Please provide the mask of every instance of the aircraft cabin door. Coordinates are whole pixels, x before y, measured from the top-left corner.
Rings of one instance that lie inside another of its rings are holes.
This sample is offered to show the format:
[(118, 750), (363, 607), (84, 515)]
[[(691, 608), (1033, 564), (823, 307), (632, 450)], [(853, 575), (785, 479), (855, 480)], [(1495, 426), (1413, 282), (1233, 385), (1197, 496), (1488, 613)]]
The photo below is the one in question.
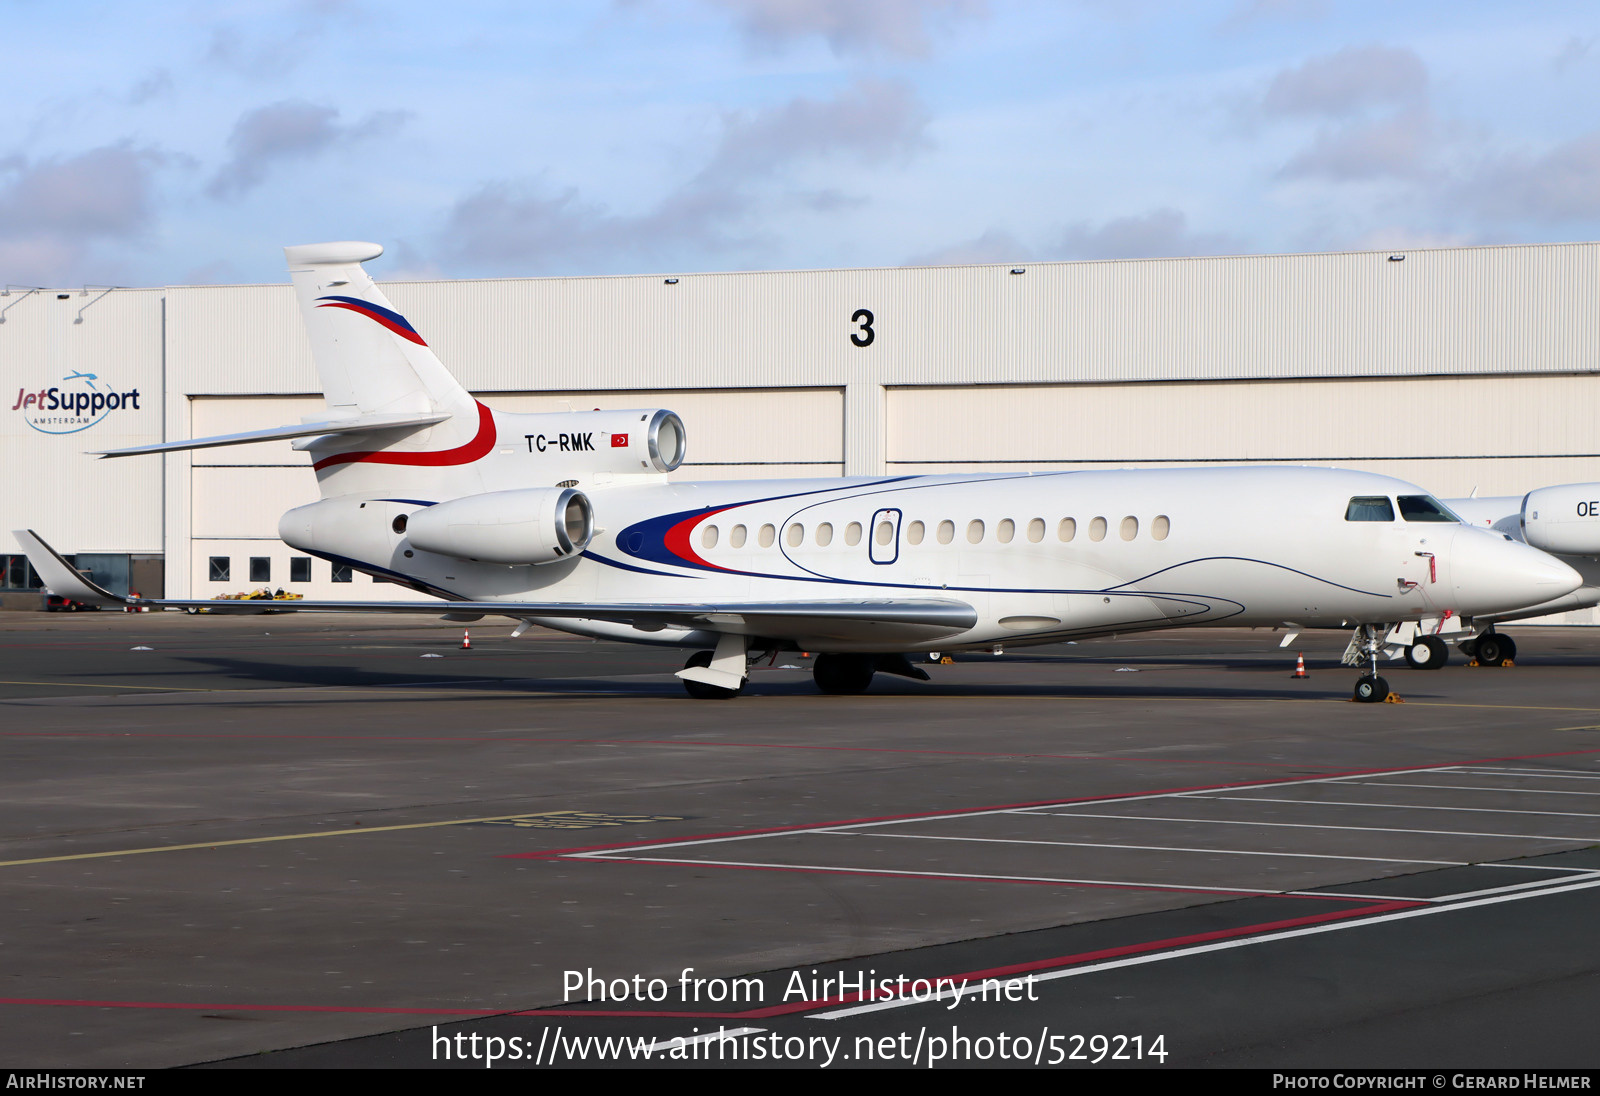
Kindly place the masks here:
[(873, 564), (886, 565), (895, 563), (898, 558), (899, 539), (902, 511), (896, 508), (878, 509), (873, 515), (869, 530), (869, 559)]

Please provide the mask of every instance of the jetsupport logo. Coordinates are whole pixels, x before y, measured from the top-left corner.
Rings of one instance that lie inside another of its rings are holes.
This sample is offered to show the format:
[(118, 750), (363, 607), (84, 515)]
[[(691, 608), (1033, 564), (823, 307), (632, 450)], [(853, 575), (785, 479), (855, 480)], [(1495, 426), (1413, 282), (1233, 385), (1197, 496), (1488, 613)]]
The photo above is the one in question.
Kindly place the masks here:
[(63, 378), (64, 387), (56, 386), (36, 391), (20, 389), (13, 411), (21, 413), (29, 426), (38, 431), (53, 434), (69, 434), (88, 429), (117, 410), (140, 410), (140, 392), (136, 389), (121, 392), (110, 389), (96, 374), (76, 372)]

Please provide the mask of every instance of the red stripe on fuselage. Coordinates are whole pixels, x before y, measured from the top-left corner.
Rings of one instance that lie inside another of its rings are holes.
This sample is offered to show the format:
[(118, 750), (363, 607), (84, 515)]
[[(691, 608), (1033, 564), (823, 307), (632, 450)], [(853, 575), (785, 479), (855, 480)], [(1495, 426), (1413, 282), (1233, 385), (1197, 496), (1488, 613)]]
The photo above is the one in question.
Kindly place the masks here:
[(698, 524), (713, 516), (726, 510), (735, 508), (730, 506), (709, 511), (680, 521), (667, 530), (663, 537), (664, 546), (668, 552), (701, 567), (731, 573), (738, 573), (732, 569), (719, 566), (705, 560), (696, 553), (691, 544), (691, 536), (694, 529)]
[(492, 451), (497, 437), (492, 411), (481, 403), (476, 403), (479, 414), (479, 426), (476, 435), (464, 445), (445, 451), (419, 452), (361, 451), (337, 454), (315, 462), (314, 470), (347, 463), (370, 463), (433, 467), (459, 465), (472, 463)]
[(318, 307), (332, 307), (346, 309), (373, 320), (395, 334), (422, 347), (427, 345), (424, 341), (415, 331), (401, 327), (385, 317), (381, 315), (350, 303), (333, 301), (329, 301), (318, 305)]

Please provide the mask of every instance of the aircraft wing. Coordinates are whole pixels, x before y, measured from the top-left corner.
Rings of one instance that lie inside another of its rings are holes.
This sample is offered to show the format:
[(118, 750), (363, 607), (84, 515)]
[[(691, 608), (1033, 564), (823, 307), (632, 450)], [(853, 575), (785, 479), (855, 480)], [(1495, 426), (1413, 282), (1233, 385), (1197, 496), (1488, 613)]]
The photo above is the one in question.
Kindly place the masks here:
[(955, 599), (915, 598), (721, 603), (656, 602), (642, 603), (606, 602), (457, 601), (417, 602), (216, 600), (125, 598), (106, 590), (83, 576), (31, 530), (13, 531), (49, 592), (91, 605), (205, 610), (214, 613), (257, 614), (270, 610), (276, 612), (354, 612), (426, 615), (499, 615), (513, 618), (595, 620), (627, 624), (648, 631), (677, 627), (727, 634), (772, 638), (894, 643), (936, 639), (966, 631), (978, 622), (973, 606)]

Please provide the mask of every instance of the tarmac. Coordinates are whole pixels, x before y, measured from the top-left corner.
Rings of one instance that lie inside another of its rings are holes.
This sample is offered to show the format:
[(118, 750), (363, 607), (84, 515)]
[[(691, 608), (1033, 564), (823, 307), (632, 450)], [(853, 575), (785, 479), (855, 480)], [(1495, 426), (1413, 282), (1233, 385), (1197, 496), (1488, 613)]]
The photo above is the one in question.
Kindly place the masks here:
[[(1594, 1068), (1600, 901), (1600, 630), (1514, 627), (1516, 666), (1383, 669), (1404, 704), (1351, 704), (1344, 634), (1310, 633), (1285, 650), (1271, 631), (1177, 631), (954, 658), (925, 683), (879, 675), (866, 696), (818, 695), (805, 657), (779, 654), (735, 701), (691, 701), (673, 675), (687, 652), (603, 643), (482, 620), (462, 651), (462, 625), (373, 615), (0, 614), (0, 897), (0, 1066), (12, 1068), (729, 1066), (1136, 1066)], [(1310, 678), (1289, 677), (1303, 650)]]

